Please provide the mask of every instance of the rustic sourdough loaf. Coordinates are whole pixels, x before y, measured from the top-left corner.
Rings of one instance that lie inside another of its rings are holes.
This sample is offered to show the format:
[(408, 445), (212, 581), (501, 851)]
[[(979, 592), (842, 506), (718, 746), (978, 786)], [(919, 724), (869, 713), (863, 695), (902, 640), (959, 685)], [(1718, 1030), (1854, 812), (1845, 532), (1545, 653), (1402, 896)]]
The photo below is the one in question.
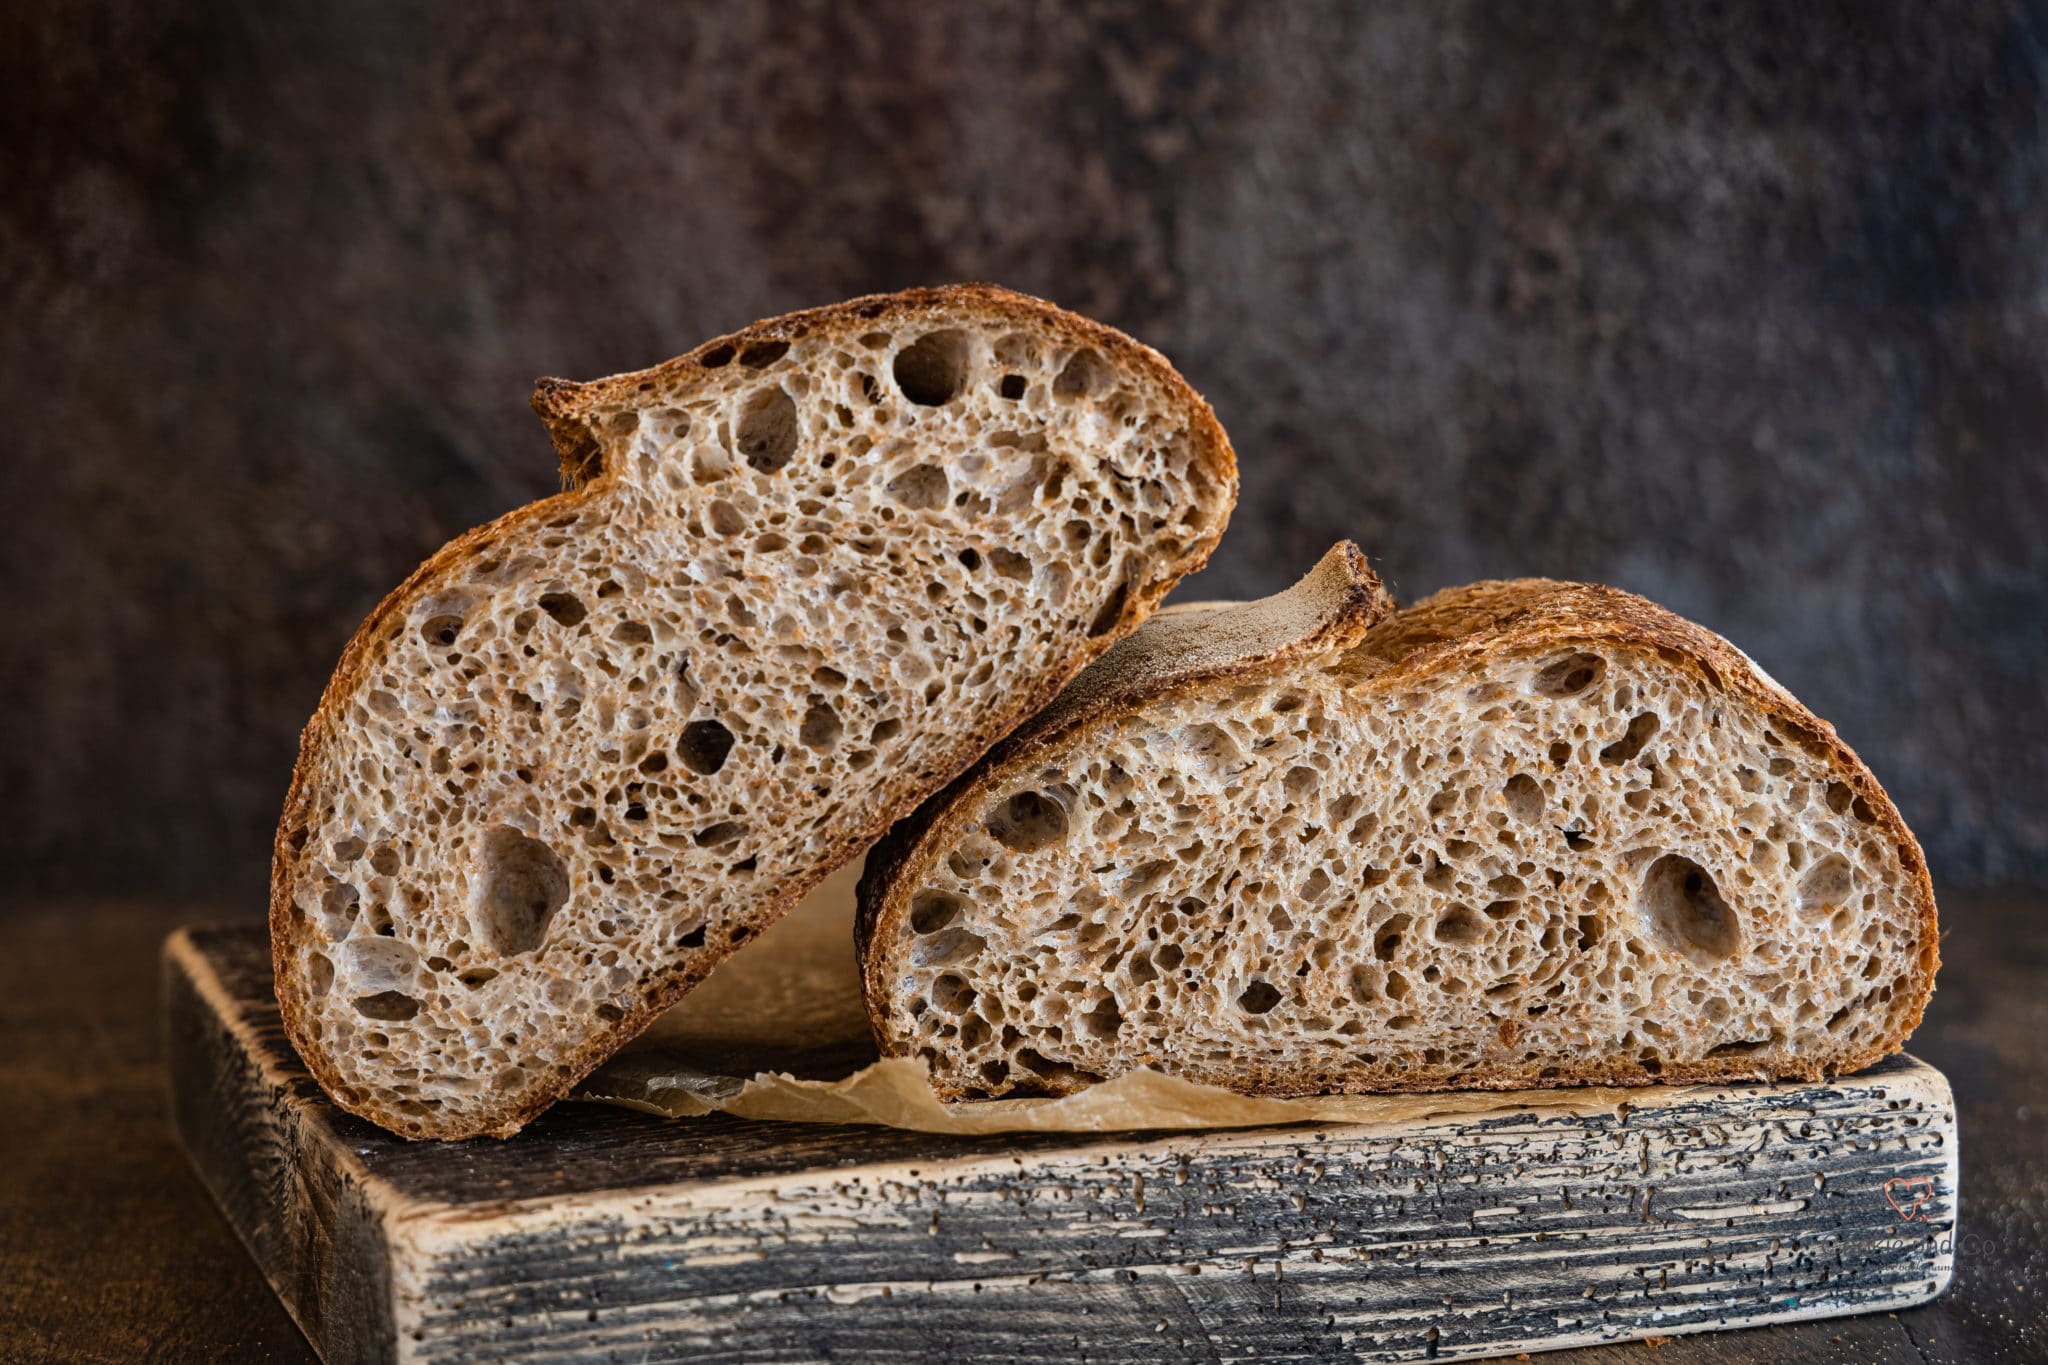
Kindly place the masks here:
[(861, 890), (860, 949), (870, 1018), (884, 1053), (924, 1057), (947, 1097), (1064, 1091), (1140, 1066), (1263, 1094), (1820, 1076), (1859, 1068), (1898, 1048), (1920, 1018), (1937, 964), (1935, 905), (1919, 848), (1875, 779), (1833, 732), (1721, 638), (1619, 590), (1539, 580), (1473, 584), (1393, 615), (1354, 551), (1342, 546), (1295, 590), (1259, 604), (1162, 613), (1079, 677), (1064, 695), (871, 853)]
[(694, 984), (1136, 625), (1215, 545), (1235, 497), (1235, 460), (1209, 409), (1160, 356), (1126, 337), (1035, 300), (990, 287), (960, 287), (876, 297), (761, 323), (654, 369), (582, 385), (544, 379), (533, 402), (552, 432), (570, 490), (512, 513), (442, 549), (377, 608), (348, 647), (306, 734), (275, 847), (271, 919), (278, 992), (288, 1033), (313, 1072), (343, 1106), (407, 1136), (511, 1134)]

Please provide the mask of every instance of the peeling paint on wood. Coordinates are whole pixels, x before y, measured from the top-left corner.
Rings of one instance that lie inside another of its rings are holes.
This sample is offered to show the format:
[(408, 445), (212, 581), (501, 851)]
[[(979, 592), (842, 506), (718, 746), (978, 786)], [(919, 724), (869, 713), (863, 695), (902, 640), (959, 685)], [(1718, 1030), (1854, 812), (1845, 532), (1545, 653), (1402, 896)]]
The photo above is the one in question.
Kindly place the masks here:
[(1176, 1134), (951, 1138), (886, 1130), (658, 1119), (572, 1104), (507, 1143), (407, 1144), (338, 1111), (322, 1097), (281, 1038), (260, 931), (181, 932), (165, 950), (176, 1122), (194, 1162), (274, 1287), (327, 1361), (985, 1358), (1025, 1357), (1450, 1359), (1900, 1308), (1938, 1295), (1952, 1276), (1957, 1150), (1953, 1103), (1941, 1074), (1907, 1057), (1832, 1084), (1644, 1091), (1619, 1114)]

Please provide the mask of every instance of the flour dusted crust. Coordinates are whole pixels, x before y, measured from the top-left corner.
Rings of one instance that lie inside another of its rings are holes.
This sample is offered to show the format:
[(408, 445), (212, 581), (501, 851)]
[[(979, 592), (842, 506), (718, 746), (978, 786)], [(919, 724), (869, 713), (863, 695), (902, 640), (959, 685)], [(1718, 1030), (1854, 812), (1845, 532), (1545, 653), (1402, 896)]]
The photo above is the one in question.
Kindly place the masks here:
[(1140, 1065), (1263, 1095), (1805, 1077), (1857, 1070), (1899, 1048), (1922, 1016), (1938, 961), (1935, 903), (1920, 850), (1882, 788), (1836, 734), (1722, 639), (1635, 596), (1605, 588), (1530, 579), (1454, 588), (1364, 630), (1329, 582), (1330, 559), (1295, 593), (1232, 611), (1233, 630), (1250, 648), (1153, 647), (1205, 618), (1164, 612), (869, 856), (859, 938), (870, 1019), (885, 1054), (924, 1056), (947, 1097), (1062, 1092)]
[(761, 323), (653, 369), (586, 384), (541, 380), (533, 403), (552, 433), (568, 489), (451, 542), (383, 602), (351, 641), (306, 732), (275, 848), (271, 920), (278, 993), (289, 1035), (315, 1076), (345, 1108), (411, 1137), (513, 1133), (710, 971), (1126, 634), (1215, 546), (1235, 497), (1235, 460), (1209, 409), (1160, 356), (1126, 337), (1036, 300), (982, 285), (882, 295)]

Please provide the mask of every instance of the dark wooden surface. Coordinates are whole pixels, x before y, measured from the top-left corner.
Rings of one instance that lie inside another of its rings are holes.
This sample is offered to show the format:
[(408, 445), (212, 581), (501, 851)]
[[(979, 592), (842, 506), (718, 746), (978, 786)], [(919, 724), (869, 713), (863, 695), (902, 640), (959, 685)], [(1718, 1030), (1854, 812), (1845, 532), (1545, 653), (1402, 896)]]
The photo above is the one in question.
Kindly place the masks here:
[[(212, 918), (201, 906), (25, 905), (0, 922), (0, 1014), (8, 1046), (0, 1058), (0, 1092), (12, 1099), (10, 1122), (0, 1126), (0, 1360), (306, 1360), (310, 1353), (190, 1173), (169, 1132), (155, 1027), (157, 952), (162, 936), (177, 924)], [(1955, 1285), (1938, 1304), (1898, 1314), (1669, 1341), (1656, 1361), (2027, 1361), (2048, 1358), (2048, 1178), (2039, 1123), (2048, 1110), (2048, 1063), (2039, 1044), (2048, 1034), (2048, 910), (2040, 897), (1950, 899), (1945, 965), (1935, 1005), (1913, 1049), (1951, 1076), (1962, 1122), (1962, 1220)], [(1645, 1347), (1634, 1344), (1545, 1358), (1594, 1361), (1648, 1360)]]
[[(1959, 1146), (1950, 1086), (1927, 1063), (1901, 1056), (1834, 1084), (1640, 1089), (1625, 1112), (1527, 1114), (1506, 1094), (1456, 1122), (1284, 1127), (1233, 1132), (969, 1137), (709, 1119), (685, 1124), (577, 1105), (511, 1143), (411, 1144), (346, 1117), (322, 1094), (284, 1041), (260, 926), (182, 930), (165, 945), (165, 1040), (179, 1137), (231, 1222), (328, 1365), (516, 1360), (985, 1360), (1084, 1355), (1101, 1360), (1462, 1358), (1916, 1307), (1952, 1278)], [(1898, 1182), (1927, 1191), (1910, 1227), (1887, 1192)]]

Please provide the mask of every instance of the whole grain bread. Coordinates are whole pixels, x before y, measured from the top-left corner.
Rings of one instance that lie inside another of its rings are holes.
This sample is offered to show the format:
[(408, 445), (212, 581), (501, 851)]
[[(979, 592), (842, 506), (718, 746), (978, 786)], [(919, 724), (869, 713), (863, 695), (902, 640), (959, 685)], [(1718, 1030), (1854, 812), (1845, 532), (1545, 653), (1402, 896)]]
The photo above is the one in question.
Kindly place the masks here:
[(585, 384), (543, 379), (533, 400), (557, 447), (567, 490), (460, 537), (423, 565), (362, 624), (307, 728), (275, 845), (271, 921), (278, 994), (289, 1036), (323, 1087), (349, 1110), (411, 1137), (510, 1135), (989, 745), (1144, 618), (1215, 546), (1235, 497), (1235, 459), (1210, 410), (1159, 355), (1128, 338), (1040, 301), (991, 287), (966, 286), (874, 297), (763, 322), (650, 370)]
[(1142, 1065), (1259, 1095), (1813, 1077), (1856, 1070), (1899, 1048), (1921, 1016), (1938, 966), (1936, 907), (1919, 847), (1875, 778), (1829, 728), (1721, 638), (1627, 592), (1544, 580), (1482, 583), (1445, 592), (1374, 624), (1386, 601), (1350, 547), (1341, 547), (1291, 593), (1245, 606), (1162, 612), (871, 853), (860, 891), (859, 948), (870, 1021), (884, 1054), (923, 1057), (948, 1098), (1063, 1092)]

